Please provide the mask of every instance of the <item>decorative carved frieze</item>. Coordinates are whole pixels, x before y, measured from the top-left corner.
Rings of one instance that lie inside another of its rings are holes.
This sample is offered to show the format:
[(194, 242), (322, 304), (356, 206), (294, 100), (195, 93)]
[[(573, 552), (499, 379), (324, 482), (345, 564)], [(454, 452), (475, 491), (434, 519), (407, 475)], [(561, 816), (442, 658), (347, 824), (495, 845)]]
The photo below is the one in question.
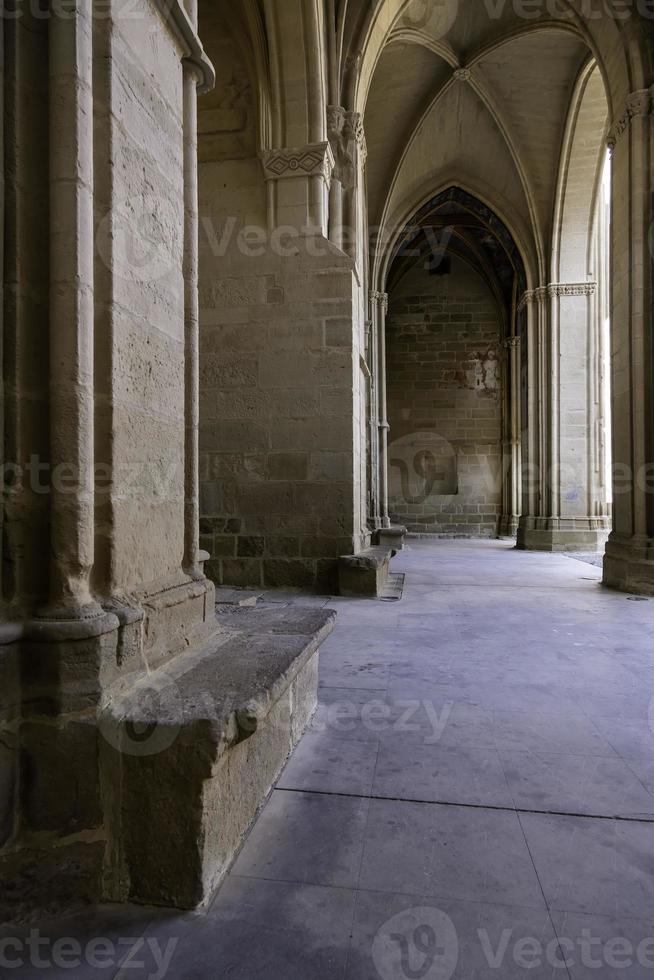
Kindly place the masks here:
[(613, 151), (620, 139), (628, 129), (633, 118), (646, 116), (654, 111), (654, 87), (636, 91), (628, 96), (622, 111), (615, 121), (607, 140), (608, 148)]
[(518, 303), (517, 312), (520, 313), (529, 304), (541, 301), (546, 298), (577, 296), (589, 296), (595, 294), (597, 287), (597, 282), (588, 281), (581, 283), (555, 283), (538, 287), (532, 290), (527, 290), (521, 297)]
[(563, 283), (551, 284), (547, 287), (547, 291), (550, 297), (561, 296), (589, 296), (594, 294), (597, 288), (597, 282), (585, 282), (583, 283)]
[(323, 178), (329, 184), (334, 167), (334, 157), (329, 142), (322, 142), (299, 148), (289, 148), (266, 151), (262, 156), (265, 180), (273, 180), (317, 176)]

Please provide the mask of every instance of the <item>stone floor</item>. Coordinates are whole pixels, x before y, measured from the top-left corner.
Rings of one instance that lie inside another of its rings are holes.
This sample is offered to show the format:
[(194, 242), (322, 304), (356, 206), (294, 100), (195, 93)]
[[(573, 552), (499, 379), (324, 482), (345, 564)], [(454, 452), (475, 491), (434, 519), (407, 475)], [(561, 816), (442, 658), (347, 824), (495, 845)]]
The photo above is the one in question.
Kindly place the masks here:
[[(211, 908), (204, 914), (177, 915), (146, 910), (100, 910), (38, 928), (38, 943), (16, 930), (14, 946), (2, 945), (7, 976), (179, 980), (461, 980), (570, 977), (574, 980), (654, 977), (654, 602), (641, 602), (601, 589), (599, 568), (561, 556), (516, 552), (508, 542), (415, 542), (394, 562), (394, 570), (408, 573), (402, 602), (302, 599), (338, 608), (338, 626), (322, 650), (321, 704), (314, 723), (295, 752)], [(34, 947), (42, 961), (61, 964), (48, 969), (34, 965)]]

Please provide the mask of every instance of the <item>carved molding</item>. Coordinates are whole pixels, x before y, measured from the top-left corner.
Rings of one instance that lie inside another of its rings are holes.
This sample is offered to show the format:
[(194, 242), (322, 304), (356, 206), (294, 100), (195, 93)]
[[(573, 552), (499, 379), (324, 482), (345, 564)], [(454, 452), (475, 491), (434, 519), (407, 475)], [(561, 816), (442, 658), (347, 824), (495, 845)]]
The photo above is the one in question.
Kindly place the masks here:
[(546, 287), (549, 297), (561, 296), (589, 296), (595, 294), (597, 287), (597, 282), (585, 282), (583, 283), (561, 283), (551, 284)]
[(304, 147), (279, 149), (264, 152), (261, 157), (266, 180), (274, 180), (304, 177), (322, 177), (329, 184), (334, 167), (334, 157), (329, 142), (323, 142), (315, 144), (310, 144)]
[(215, 70), (203, 47), (196, 31), (182, 3), (178, 0), (155, 0), (155, 4), (171, 31), (189, 54), (182, 60), (196, 73), (198, 80), (198, 90), (201, 95), (214, 89), (216, 78)]
[(529, 304), (540, 301), (548, 297), (592, 296), (596, 291), (597, 287), (597, 282), (588, 281), (581, 283), (555, 283), (538, 287), (533, 290), (525, 291), (518, 302), (517, 311), (519, 313)]
[(633, 118), (646, 116), (654, 112), (654, 86), (650, 88), (636, 91), (628, 96), (622, 111), (615, 121), (607, 140), (607, 145), (612, 152), (621, 138), (628, 129)]

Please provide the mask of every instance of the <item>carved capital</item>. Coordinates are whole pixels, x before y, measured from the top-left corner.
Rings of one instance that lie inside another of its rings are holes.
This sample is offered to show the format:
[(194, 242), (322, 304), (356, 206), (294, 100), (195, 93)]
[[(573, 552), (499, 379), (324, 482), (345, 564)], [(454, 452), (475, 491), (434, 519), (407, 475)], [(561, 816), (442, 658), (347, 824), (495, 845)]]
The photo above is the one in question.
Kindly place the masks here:
[(508, 350), (518, 348), (520, 345), (521, 340), (520, 336), (514, 336), (506, 338), (503, 342), (503, 347)]
[(617, 144), (629, 127), (632, 119), (649, 115), (654, 111), (654, 87), (648, 89), (638, 90), (630, 94), (627, 98), (621, 113), (617, 116), (607, 140), (607, 144), (610, 150), (614, 150)]
[(289, 148), (266, 151), (262, 156), (262, 161), (265, 179), (272, 180), (317, 176), (322, 178), (329, 184), (334, 167), (334, 157), (329, 142), (316, 143), (299, 148)]
[(348, 111), (339, 106), (327, 106), (327, 118), (328, 134), (335, 161), (335, 176), (340, 180), (344, 187), (350, 188), (356, 186), (358, 167), (364, 167), (367, 159), (367, 149), (361, 113)]
[(387, 293), (374, 290), (370, 292), (370, 298), (372, 303), (378, 303), (380, 307), (385, 314), (388, 310), (388, 306), (389, 298)]

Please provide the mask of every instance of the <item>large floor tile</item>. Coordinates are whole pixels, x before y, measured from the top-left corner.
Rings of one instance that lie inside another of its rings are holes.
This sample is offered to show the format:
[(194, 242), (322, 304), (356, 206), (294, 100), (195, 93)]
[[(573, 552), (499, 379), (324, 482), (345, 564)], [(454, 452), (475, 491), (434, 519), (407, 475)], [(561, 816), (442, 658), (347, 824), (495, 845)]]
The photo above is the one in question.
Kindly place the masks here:
[(229, 978), (233, 980), (306, 980), (307, 976), (321, 980), (329, 980), (343, 976), (353, 916), (354, 892), (340, 889), (241, 878), (231, 875), (223, 885), (211, 909), (205, 914), (192, 918), (171, 916), (168, 922), (159, 924), (146, 939), (158, 942), (161, 949), (173, 952), (165, 969), (158, 972), (145, 962), (141, 968), (137, 960), (124, 967), (116, 980), (207, 980), (211, 978)]
[(651, 920), (619, 919), (613, 917), (560, 912), (553, 912), (552, 916), (559, 940), (562, 959), (567, 963), (572, 980), (644, 980), (654, 976), (654, 929)]
[(320, 673), (320, 686), (337, 688), (360, 689), (385, 692), (388, 686), (390, 668), (388, 664), (372, 659), (352, 656), (335, 662), (325, 661), (321, 664)]
[(501, 750), (500, 755), (516, 808), (524, 810), (537, 810), (600, 816), (613, 816), (654, 819), (654, 797), (649, 793), (630, 768), (617, 756), (609, 758), (539, 752), (508, 752)]
[(590, 719), (580, 710), (563, 713), (549, 714), (512, 711), (494, 711), (493, 716), (493, 736), (495, 743), (501, 751), (568, 753), (579, 755), (607, 757), (614, 757), (616, 753), (607, 739), (600, 732)]
[(398, 735), (381, 739), (372, 795), (400, 799), (490, 806), (513, 806), (512, 798), (497, 751), (493, 746), (487, 748), (450, 745), (441, 743), (429, 744), (427, 737)]
[(351, 888), (357, 885), (369, 804), (368, 800), (348, 797), (280, 791), (273, 793), (246, 841), (233, 869), (234, 873), (241, 876)]
[(407, 802), (372, 800), (371, 804), (360, 883), (362, 889), (465, 900), (496, 902), (538, 908), (544, 905), (541, 891), (516, 815), (511, 812)]
[(378, 749), (377, 742), (367, 739), (346, 739), (315, 732), (308, 732), (295, 749), (278, 783), (279, 788), (297, 790), (308, 790), (327, 793), (337, 793), (369, 796), (371, 791)]
[(654, 824), (627, 821), (533, 814), (521, 814), (520, 819), (548, 905), (554, 910), (626, 917), (654, 917)]

